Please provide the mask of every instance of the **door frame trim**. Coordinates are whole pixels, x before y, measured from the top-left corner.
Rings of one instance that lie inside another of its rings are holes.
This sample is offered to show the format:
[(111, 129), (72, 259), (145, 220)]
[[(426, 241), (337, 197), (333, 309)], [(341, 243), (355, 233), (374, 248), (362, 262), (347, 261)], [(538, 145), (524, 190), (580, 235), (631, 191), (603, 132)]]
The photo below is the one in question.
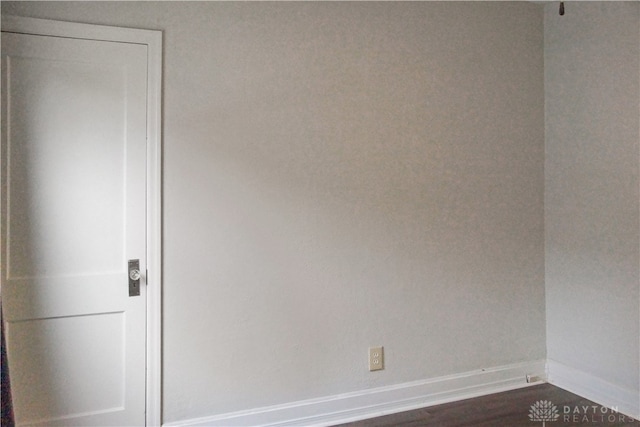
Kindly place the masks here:
[(162, 348), (161, 344), (162, 332), (162, 160), (162, 103), (162, 31), (147, 30), (57, 21), (2, 15), (1, 20), (2, 32), (6, 32), (105, 41), (140, 44), (147, 45), (147, 172), (146, 215), (147, 227), (146, 240), (147, 254), (146, 367), (146, 426), (162, 426)]

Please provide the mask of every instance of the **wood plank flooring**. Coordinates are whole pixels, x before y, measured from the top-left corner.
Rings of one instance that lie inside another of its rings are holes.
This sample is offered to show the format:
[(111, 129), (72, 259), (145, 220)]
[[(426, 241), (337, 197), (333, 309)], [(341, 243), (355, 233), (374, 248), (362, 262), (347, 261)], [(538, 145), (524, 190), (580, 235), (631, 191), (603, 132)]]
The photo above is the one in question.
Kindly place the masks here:
[(341, 425), (340, 427), (424, 427), (532, 427), (543, 426), (542, 421), (531, 421), (529, 417), (531, 407), (539, 401), (548, 401), (555, 405), (558, 417), (555, 421), (549, 420), (549, 416), (538, 415), (547, 420), (544, 427), (575, 427), (579, 426), (616, 427), (640, 427), (640, 422), (629, 417), (598, 405), (591, 401), (549, 384), (541, 384), (533, 386), (471, 399), (360, 421)]

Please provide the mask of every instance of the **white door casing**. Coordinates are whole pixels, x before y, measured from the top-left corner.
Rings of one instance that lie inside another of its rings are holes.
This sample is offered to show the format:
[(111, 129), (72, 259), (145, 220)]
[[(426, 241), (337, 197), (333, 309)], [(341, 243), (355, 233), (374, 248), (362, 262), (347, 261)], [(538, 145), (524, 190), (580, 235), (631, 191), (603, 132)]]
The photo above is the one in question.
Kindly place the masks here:
[[(160, 425), (160, 253), (160, 83), (161, 35), (157, 32), (54, 22), (22, 18), (3, 17), (2, 26), (2, 222), (2, 295), (15, 411), (18, 424), (33, 425)], [(140, 296), (128, 297), (127, 259), (139, 259), (142, 273)]]

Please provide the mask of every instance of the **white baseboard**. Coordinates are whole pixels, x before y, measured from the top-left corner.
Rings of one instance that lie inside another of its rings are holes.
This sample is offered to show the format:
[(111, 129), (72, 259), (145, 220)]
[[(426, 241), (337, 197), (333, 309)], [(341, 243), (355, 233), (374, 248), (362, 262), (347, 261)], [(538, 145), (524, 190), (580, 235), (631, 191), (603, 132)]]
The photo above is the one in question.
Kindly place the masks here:
[(640, 393), (638, 392), (606, 381), (589, 373), (570, 367), (559, 362), (549, 359), (547, 362), (547, 374), (548, 382), (573, 393), (609, 408), (614, 407), (622, 414), (638, 419), (640, 419)]
[(401, 412), (523, 387), (540, 383), (526, 383), (526, 375), (534, 375), (545, 379), (545, 360), (527, 362), (495, 367), (446, 376), (313, 399), (266, 407), (164, 424), (165, 427), (262, 426), (327, 426)]

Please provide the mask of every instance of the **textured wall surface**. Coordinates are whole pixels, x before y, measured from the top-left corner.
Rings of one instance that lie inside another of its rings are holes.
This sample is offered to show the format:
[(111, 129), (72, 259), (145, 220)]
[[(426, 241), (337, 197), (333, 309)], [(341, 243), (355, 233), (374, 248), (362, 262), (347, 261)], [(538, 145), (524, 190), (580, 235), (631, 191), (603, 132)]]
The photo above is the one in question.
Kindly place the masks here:
[[(5, 14), (164, 30), (164, 422), (174, 421), (545, 358), (544, 245), (544, 132), (543, 7), (532, 3), (473, 2), (377, 3), (1, 2)], [(385, 345), (386, 370), (374, 373), (367, 372), (367, 347)]]
[(558, 16), (556, 7), (547, 6), (545, 13), (545, 62), (546, 152), (545, 175), (546, 287), (548, 358), (582, 371), (622, 388), (638, 392), (640, 376), (640, 208), (639, 204), (640, 116), (640, 2), (580, 2), (575, 4), (568, 3), (565, 17)]

